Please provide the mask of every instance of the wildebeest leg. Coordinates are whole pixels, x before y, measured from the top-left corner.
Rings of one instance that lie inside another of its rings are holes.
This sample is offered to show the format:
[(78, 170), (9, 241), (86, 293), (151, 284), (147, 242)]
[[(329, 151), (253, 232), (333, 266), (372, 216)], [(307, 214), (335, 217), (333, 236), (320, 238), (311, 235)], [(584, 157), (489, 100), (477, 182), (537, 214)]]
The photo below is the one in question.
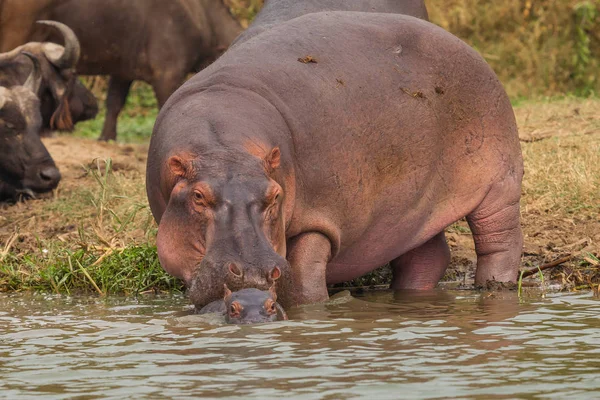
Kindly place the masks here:
[(446, 241), (444, 232), (442, 231), (431, 239), (420, 246), (402, 255), (391, 262), (393, 278), (390, 288), (396, 290), (408, 289), (425, 290), (429, 290), (434, 288), (442, 277), (450, 261), (450, 252)]
[(519, 200), (520, 194), (520, 185), (507, 179), (507, 180), (492, 188), (480, 205), (466, 217), (472, 232), (477, 256), (477, 268), (475, 278), (475, 284), (479, 286), (485, 285), (487, 281), (508, 282), (516, 282), (522, 251), (523, 240), (520, 222)]
[(125, 80), (111, 75), (106, 102), (106, 115), (102, 133), (99, 139), (105, 141), (112, 140), (116, 140), (117, 131), (116, 133), (118, 115), (119, 115), (125, 103), (132, 81), (133, 80)]
[(284, 298), (285, 306), (312, 303), (328, 300), (328, 295), (326, 281), (326, 269), (327, 263), (330, 257), (331, 247), (329, 239), (320, 233), (314, 232), (307, 232), (296, 237), (288, 244), (287, 253), (287, 259), (291, 266), (292, 279), (291, 287), (285, 287), (280, 296)]

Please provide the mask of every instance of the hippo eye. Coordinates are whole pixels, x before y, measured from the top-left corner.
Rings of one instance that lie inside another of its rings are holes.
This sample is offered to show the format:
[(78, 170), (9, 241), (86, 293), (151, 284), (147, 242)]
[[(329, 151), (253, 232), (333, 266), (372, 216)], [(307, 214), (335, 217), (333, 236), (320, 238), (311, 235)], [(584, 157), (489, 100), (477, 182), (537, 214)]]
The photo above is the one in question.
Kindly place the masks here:
[(204, 199), (204, 197), (202, 193), (198, 191), (194, 191), (193, 194), (194, 200), (195, 202), (200, 204), (203, 203)]
[(272, 300), (270, 299), (266, 301), (265, 306), (266, 309), (269, 314), (275, 314), (277, 310), (276, 309), (276, 303)]
[(229, 312), (230, 317), (238, 317), (242, 308), (242, 307), (239, 303), (235, 302), (233, 302), (230, 307)]

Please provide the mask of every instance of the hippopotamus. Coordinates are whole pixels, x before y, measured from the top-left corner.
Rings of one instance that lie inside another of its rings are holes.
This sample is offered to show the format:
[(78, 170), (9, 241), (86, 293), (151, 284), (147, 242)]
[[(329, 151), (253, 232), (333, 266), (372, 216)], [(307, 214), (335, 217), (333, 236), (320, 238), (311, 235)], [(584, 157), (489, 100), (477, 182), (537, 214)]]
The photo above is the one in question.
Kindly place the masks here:
[(224, 314), (226, 323), (233, 324), (249, 324), (271, 322), (288, 319), (287, 315), (278, 301), (274, 284), (269, 290), (264, 291), (254, 288), (247, 288), (232, 292), (224, 283), (224, 295), (223, 299), (213, 301), (198, 311), (198, 314), (215, 313)]
[(53, 190), (60, 182), (61, 174), (40, 138), (40, 134), (42, 127), (42, 116), (40, 110), (40, 101), (37, 94), (42, 83), (42, 75), (39, 61), (36, 56), (28, 52), (22, 52), (24, 56), (29, 57), (33, 65), (30, 73), (23, 85), (17, 85), (7, 88), (0, 85), (0, 200), (14, 200), (23, 195), (33, 197), (35, 193), (41, 193)]
[(282, 307), (327, 300), (327, 285), (353, 279), (389, 262), (393, 271), (391, 289), (433, 289), (449, 265), (450, 255), (443, 229), (466, 216), (473, 236), (477, 258), (475, 284), (484, 286), (488, 281), (515, 282), (520, 261), (522, 244), (519, 210), (523, 164), (514, 113), (504, 88), (483, 58), (464, 42), (435, 25), (408, 15), (348, 12), (310, 13), (280, 24), (228, 50), (222, 57), (178, 89), (159, 113), (151, 139), (147, 168), (147, 192), (151, 209), (158, 224), (157, 245), (160, 264), (169, 273), (185, 280), (191, 302), (200, 307), (220, 297), (223, 283), (233, 290), (249, 287), (265, 290), (276, 280)]
[(241, 43), (281, 23), (306, 14), (327, 11), (344, 11), (363, 12), (386, 13), (395, 13), (408, 15), (423, 19), (428, 21), (428, 13), (423, 0), (304, 0), (300, 1), (296, 0), (266, 0), (260, 11), (256, 16), (249, 27), (244, 31), (232, 42), (231, 46)]

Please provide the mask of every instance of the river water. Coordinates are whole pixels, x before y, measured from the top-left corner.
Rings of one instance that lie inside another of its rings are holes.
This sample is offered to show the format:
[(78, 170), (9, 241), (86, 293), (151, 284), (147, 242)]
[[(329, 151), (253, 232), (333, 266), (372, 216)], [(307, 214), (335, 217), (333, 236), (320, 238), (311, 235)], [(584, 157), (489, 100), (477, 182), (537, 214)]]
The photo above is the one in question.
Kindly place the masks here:
[(483, 294), (467, 291), (438, 290), (424, 293), (376, 292), (354, 297), (339, 293), (328, 303), (289, 310), (290, 321), (244, 327), (223, 325), (219, 316), (188, 315), (188, 301), (182, 297), (128, 299), (0, 294), (0, 399), (82, 399), (95, 398), (112, 399), (175, 398), (412, 399), (463, 398), (472, 399), (534, 398), (555, 399), (592, 399), (600, 397), (600, 302), (589, 294), (531, 294), (526, 300), (519, 300), (514, 293)]

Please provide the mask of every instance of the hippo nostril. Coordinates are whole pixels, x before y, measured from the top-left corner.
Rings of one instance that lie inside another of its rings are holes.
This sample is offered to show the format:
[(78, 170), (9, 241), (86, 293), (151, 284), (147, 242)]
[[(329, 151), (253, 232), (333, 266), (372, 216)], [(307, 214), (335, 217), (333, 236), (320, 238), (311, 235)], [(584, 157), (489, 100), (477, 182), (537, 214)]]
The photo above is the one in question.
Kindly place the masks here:
[(50, 166), (48, 166), (43, 168), (39, 171), (39, 175), (42, 180), (43, 181), (49, 184), (57, 183), (61, 179), (61, 175), (59, 171), (56, 167)]
[(229, 266), (229, 272), (233, 274), (235, 276), (239, 278), (243, 277), (243, 273), (240, 267), (235, 263), (230, 263)]

